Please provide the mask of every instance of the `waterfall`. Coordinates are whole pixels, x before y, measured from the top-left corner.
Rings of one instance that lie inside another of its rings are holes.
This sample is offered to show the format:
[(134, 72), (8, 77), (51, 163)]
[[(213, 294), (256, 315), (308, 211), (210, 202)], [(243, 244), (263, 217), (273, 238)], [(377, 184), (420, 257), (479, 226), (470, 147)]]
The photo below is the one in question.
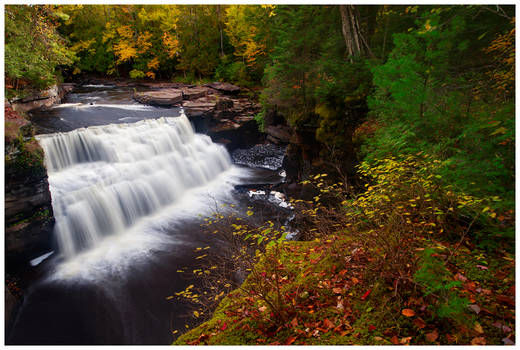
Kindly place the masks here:
[(47, 167), (56, 223), (55, 232), (60, 251), (67, 259), (94, 246), (106, 236), (124, 232), (142, 218), (155, 213), (180, 199), (186, 190), (204, 185), (231, 167), (231, 160), (225, 148), (212, 142), (208, 136), (194, 133), (188, 118), (182, 113), (180, 117), (143, 120), (132, 124), (114, 124), (84, 128), (64, 133), (41, 135), (37, 137), (45, 153), (45, 163)]

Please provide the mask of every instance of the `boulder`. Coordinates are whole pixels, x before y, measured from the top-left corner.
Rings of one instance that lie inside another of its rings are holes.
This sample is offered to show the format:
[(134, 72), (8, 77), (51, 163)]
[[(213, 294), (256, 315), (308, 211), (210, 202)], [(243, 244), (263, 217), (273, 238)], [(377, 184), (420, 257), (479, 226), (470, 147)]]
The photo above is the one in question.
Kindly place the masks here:
[(55, 85), (46, 90), (40, 91), (28, 96), (21, 99), (14, 100), (12, 103), (12, 109), (17, 112), (25, 113), (36, 109), (49, 108), (56, 104), (60, 103), (66, 94), (70, 92), (75, 88), (75, 84), (69, 83), (65, 83), (60, 85)]
[(269, 125), (264, 128), (264, 132), (270, 136), (269, 140), (273, 140), (276, 143), (289, 143), (291, 139), (292, 133), (291, 129), (287, 126), (282, 125), (272, 126), (274, 125)]
[(182, 89), (183, 99), (186, 100), (191, 100), (198, 99), (202, 97), (205, 97), (208, 93), (208, 88), (196, 87), (194, 88), (190, 88)]
[(192, 117), (210, 113), (214, 110), (216, 103), (216, 98), (209, 96), (204, 97), (193, 100), (186, 100), (181, 104), (188, 117)]
[(182, 90), (176, 89), (163, 89), (155, 91), (135, 92), (133, 98), (139, 102), (145, 104), (163, 106), (172, 106), (182, 102), (183, 98), (183, 94)]
[(204, 86), (209, 87), (225, 94), (229, 94), (233, 95), (234, 94), (238, 94), (240, 91), (240, 87), (237, 86), (229, 83), (221, 82), (216, 82), (208, 84), (204, 85)]

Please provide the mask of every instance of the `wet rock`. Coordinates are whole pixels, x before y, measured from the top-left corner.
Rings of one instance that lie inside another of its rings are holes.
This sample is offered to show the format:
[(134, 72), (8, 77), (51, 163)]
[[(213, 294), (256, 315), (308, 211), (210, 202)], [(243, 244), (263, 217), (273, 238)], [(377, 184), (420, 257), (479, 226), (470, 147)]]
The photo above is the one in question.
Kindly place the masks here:
[[(31, 139), (33, 132), (30, 123), (23, 123), (24, 119), (18, 114), (12, 111), (11, 107), (5, 106), (5, 121), (8, 126), (9, 134), (6, 133), (5, 167), (5, 249), (7, 270), (14, 262), (26, 262), (48, 250), (52, 247), (52, 230), (54, 222), (51, 200), (46, 170), (43, 165), (43, 152), (36, 141)], [(22, 120), (22, 122), (15, 123), (14, 120)], [(22, 136), (22, 142), (17, 134)]]
[(246, 165), (251, 167), (268, 168), (266, 169), (276, 170), (280, 169), (282, 166), (286, 148), (285, 146), (280, 146), (272, 144), (260, 144), (247, 149), (238, 149), (232, 152), (231, 157), (236, 164)]
[(183, 94), (182, 90), (176, 89), (162, 89), (157, 91), (135, 92), (133, 98), (137, 101), (144, 104), (163, 106), (172, 106), (177, 104), (183, 100)]

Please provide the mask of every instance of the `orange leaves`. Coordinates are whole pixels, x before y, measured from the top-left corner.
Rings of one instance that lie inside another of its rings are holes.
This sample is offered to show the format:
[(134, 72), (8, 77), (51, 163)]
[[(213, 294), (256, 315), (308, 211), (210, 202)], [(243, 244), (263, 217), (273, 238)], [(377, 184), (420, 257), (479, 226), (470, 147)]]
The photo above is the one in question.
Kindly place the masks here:
[(415, 311), (411, 309), (404, 309), (401, 311), (402, 315), (403, 315), (407, 317), (411, 317), (415, 316)]
[(179, 55), (180, 51), (180, 42), (169, 33), (168, 32), (164, 32), (162, 39), (164, 45), (168, 54), (168, 58), (172, 58), (176, 56)]
[(361, 298), (361, 300), (365, 300), (370, 294), (372, 290), (370, 289), (368, 290), (367, 290)]
[(288, 338), (287, 339), (285, 343), (285, 345), (290, 345), (298, 338), (294, 336), (292, 336)]

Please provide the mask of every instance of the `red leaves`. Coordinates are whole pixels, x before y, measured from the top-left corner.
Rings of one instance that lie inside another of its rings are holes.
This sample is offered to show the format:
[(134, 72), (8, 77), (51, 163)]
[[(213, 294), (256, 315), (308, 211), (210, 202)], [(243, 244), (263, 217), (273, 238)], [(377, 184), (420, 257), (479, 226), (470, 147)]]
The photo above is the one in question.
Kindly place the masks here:
[(298, 322), (297, 317), (294, 317), (290, 323), (292, 327), (296, 328), (298, 326)]
[(221, 331), (225, 331), (227, 328), (227, 322), (224, 322), (224, 323), (220, 328)]
[(335, 327), (334, 323), (329, 320), (326, 317), (323, 321), (323, 325), (328, 329), (333, 328)]
[(422, 329), (426, 327), (426, 323), (419, 317), (415, 319), (414, 318), (413, 322), (415, 326), (419, 329)]
[(509, 297), (505, 295), (498, 295), (497, 294), (496, 299), (502, 303), (505, 303), (513, 307), (515, 306), (515, 301)]
[(294, 342), (297, 338), (296, 336), (292, 336), (288, 338), (287, 339), (285, 343), (285, 345), (290, 345), (294, 343)]
[(372, 290), (370, 289), (368, 290), (367, 290), (363, 296), (362, 295), (361, 300), (364, 300), (368, 297)]
[(368, 328), (369, 331), (371, 332), (375, 330), (377, 328), (373, 325), (369, 325)]
[(390, 340), (392, 344), (397, 345), (401, 344), (400, 343), (398, 337), (394, 335)]
[(438, 338), (439, 334), (438, 334), (437, 330), (434, 330), (433, 332), (427, 333), (425, 337), (427, 341), (431, 342), (435, 342)]

